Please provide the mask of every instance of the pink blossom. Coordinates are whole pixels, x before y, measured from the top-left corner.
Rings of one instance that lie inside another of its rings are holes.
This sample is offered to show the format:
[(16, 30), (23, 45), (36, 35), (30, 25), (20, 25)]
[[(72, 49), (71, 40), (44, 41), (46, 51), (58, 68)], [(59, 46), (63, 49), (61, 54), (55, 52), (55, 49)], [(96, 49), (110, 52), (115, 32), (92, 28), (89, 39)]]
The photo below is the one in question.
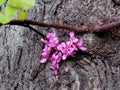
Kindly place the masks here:
[(53, 60), (55, 61), (52, 61), (51, 69), (55, 70), (53, 69), (59, 69), (59, 63), (56, 62), (58, 61)]
[(45, 44), (47, 45), (48, 43), (48, 41), (42, 38), (41, 37), (41, 41)]
[[(82, 40), (78, 40), (77, 36), (76, 38), (73, 32), (72, 32), (68, 35), (70, 36), (69, 41), (64, 42), (60, 43), (59, 42), (58, 38), (57, 38), (55, 33), (50, 33), (46, 35), (46, 38), (48, 39), (41, 39), (41, 41), (45, 44), (45, 48), (43, 50), (42, 54), (42, 58), (40, 62), (41, 63), (46, 63), (48, 59), (50, 62), (51, 60), (51, 64), (50, 68), (52, 69), (54, 76), (55, 74), (56, 80), (57, 82), (59, 78), (59, 67), (61, 60), (65, 60), (66, 58), (70, 56), (74, 57), (74, 55), (78, 49), (83, 50), (81, 51), (86, 51), (87, 49), (88, 48), (84, 47), (83, 42)], [(68, 67), (65, 67), (65, 72), (68, 72), (69, 68), (68, 70)]]
[(58, 75), (58, 70), (56, 69), (54, 69), (53, 72), (54, 75)]
[(52, 48), (52, 47), (56, 47), (57, 46), (59, 42), (58, 38), (57, 38), (55, 33), (48, 33), (46, 37), (47, 37), (48, 40), (42, 39), (40, 40), (48, 46)]
[(49, 56), (51, 52), (51, 48), (46, 45), (44, 49), (43, 50), (42, 57), (43, 59), (39, 62), (44, 63), (49, 59)]
[(78, 38), (76, 38), (73, 32), (70, 32), (69, 36), (70, 34), (70, 41), (74, 43), (77, 43), (78, 42)]
[(40, 63), (44, 63), (48, 60), (45, 58), (44, 58), (40, 61)]
[(68, 72), (69, 70), (68, 66), (67, 68), (66, 66), (64, 69), (65, 72)]
[(59, 64), (61, 60), (62, 54), (61, 52), (57, 52), (53, 54), (50, 59), (51, 59), (52, 63), (51, 68), (53, 70), (53, 74), (56, 75), (58, 75)]
[(59, 49), (63, 54), (64, 52), (65, 47), (66, 49), (66, 44), (63, 42), (57, 46), (58, 51)]
[(48, 33), (46, 37), (49, 39), (49, 43), (48, 46), (51, 47), (56, 47), (57, 46), (59, 42), (58, 38), (57, 38), (55, 33), (49, 33), (49, 35)]
[(60, 62), (62, 55), (62, 53), (61, 52), (57, 52), (53, 54), (50, 59), (53, 61), (56, 60), (58, 64)]
[(70, 41), (65, 42), (67, 43), (62, 42), (62, 43), (58, 45), (57, 49), (61, 51), (63, 54), (62, 59), (65, 60), (68, 56), (72, 56), (73, 55), (75, 50), (77, 50), (76, 46)]
[(77, 46), (80, 50), (85, 51), (87, 50), (87, 48), (83, 46), (83, 41), (81, 39), (77, 44)]
[(49, 39), (51, 39), (56, 38), (56, 34), (54, 33), (49, 33), (45, 36)]
[(59, 53), (56, 54), (56, 53), (51, 56), (53, 57), (50, 58), (52, 62), (52, 64), (51, 69), (55, 70), (53, 69), (59, 69), (59, 64), (61, 60), (62, 55), (60, 51)]

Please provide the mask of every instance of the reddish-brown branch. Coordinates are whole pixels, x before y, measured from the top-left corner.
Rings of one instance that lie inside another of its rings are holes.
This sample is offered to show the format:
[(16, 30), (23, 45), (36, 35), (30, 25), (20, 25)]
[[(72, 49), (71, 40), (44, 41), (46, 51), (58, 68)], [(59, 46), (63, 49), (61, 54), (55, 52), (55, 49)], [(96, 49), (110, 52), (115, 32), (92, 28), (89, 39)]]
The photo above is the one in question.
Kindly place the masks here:
[[(109, 31), (110, 30), (114, 28), (120, 27), (120, 21), (118, 21), (106, 24), (102, 26), (96, 25), (95, 24), (91, 25), (84, 25), (81, 27), (69, 26), (69, 25), (55, 24), (49, 23), (41, 22), (30, 20), (23, 20), (25, 21), (19, 20), (13, 20), (7, 24), (12, 25), (20, 25), (20, 26), (24, 25), (22, 26), (27, 25), (34, 25), (44, 27), (48, 27), (60, 29), (63, 29), (71, 31), (80, 32), (91, 32), (91, 31), (96, 33)], [(1, 23), (0, 25), (2, 25)]]

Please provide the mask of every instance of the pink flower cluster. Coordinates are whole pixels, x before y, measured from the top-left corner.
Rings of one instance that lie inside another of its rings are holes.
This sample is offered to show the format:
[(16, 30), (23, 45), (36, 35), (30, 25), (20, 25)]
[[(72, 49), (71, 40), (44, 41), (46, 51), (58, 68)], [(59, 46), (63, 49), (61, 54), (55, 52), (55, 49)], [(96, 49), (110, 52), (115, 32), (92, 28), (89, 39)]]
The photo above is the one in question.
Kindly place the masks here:
[(47, 40), (42, 38), (41, 41), (45, 44), (45, 48), (43, 50), (42, 54), (42, 58), (40, 62), (41, 63), (46, 63), (47, 61), (47, 60), (52, 62), (50, 63), (52, 63), (50, 67), (53, 71), (53, 73), (56, 77), (56, 79), (57, 81), (59, 77), (59, 73), (58, 73), (60, 61), (65, 60), (66, 60), (66, 58), (70, 56), (74, 57), (76, 51), (80, 49), (82, 51), (86, 51), (87, 49), (87, 48), (83, 46), (83, 41), (78, 39), (77, 36), (76, 38), (73, 32), (70, 32), (69, 37), (70, 35), (69, 41), (63, 42), (60, 43), (58, 39), (59, 38), (57, 38), (55, 33), (48, 33), (46, 36)]

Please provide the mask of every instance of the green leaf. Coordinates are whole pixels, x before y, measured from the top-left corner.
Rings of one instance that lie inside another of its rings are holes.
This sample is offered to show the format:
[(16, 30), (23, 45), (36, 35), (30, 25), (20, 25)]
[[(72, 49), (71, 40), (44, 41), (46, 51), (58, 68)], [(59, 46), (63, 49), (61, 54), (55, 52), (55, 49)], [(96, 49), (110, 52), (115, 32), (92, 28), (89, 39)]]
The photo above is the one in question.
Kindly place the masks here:
[[(5, 24), (11, 21), (19, 10), (22, 11), (27, 10), (34, 6), (35, 4), (35, 0), (27, 0), (29, 1), (25, 0), (8, 0), (7, 5), (5, 8), (4, 14), (0, 12), (0, 23)], [(23, 20), (26, 19), (27, 16), (27, 12), (20, 12), (19, 19)], [(0, 0), (0, 4), (2, 5), (6, 0)]]
[(10, 3), (10, 5), (23, 10), (28, 10), (29, 9), (35, 5), (35, 0), (9, 0), (8, 3), (9, 5)]
[(20, 20), (25, 20), (27, 17), (27, 11), (20, 11), (18, 18)]
[(14, 17), (19, 9), (11, 6), (7, 6), (6, 5), (4, 14), (0, 13), (0, 23), (5, 24), (11, 21)]
[(6, 0), (0, 0), (0, 6), (5, 3)]

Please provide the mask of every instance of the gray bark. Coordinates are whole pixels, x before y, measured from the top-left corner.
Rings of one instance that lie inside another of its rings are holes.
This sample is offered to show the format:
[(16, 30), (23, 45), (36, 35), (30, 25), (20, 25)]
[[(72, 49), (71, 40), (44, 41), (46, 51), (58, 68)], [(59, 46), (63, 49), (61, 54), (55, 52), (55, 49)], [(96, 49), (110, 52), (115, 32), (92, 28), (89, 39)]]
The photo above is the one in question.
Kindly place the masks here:
[[(102, 34), (98, 35), (90, 33), (77, 36), (85, 41), (85, 44), (88, 48), (88, 52), (92, 55), (83, 54), (79, 54), (79, 52), (75, 58), (70, 58), (65, 61), (61, 62), (60, 73), (60, 78), (58, 84), (54, 84), (55, 78), (52, 74), (52, 72), (49, 67), (50, 63), (44, 65), (39, 63), (41, 57), (41, 53), (43, 48), (43, 44), (40, 41), (41, 36), (38, 35), (32, 31), (27, 28), (16, 26), (2, 26), (0, 29), (0, 90), (120, 90), (120, 38), (113, 34), (107, 33), (109, 34)], [(72, 25), (77, 26), (81, 26), (81, 23), (86, 21), (89, 23), (95, 23), (100, 20), (107, 20), (113, 18), (118, 20), (120, 17), (120, 9), (119, 5), (113, 8), (113, 3), (109, 0), (36, 0), (36, 4), (35, 8), (29, 11), (29, 15), (28, 19), (33, 19), (39, 21), (43, 21), (51, 23), (58, 23)], [(33, 27), (45, 34), (52, 32), (56, 32), (60, 40), (67, 40), (69, 31), (55, 29), (51, 28)], [(64, 74), (63, 70), (64, 66), (69, 66), (69, 72)]]

